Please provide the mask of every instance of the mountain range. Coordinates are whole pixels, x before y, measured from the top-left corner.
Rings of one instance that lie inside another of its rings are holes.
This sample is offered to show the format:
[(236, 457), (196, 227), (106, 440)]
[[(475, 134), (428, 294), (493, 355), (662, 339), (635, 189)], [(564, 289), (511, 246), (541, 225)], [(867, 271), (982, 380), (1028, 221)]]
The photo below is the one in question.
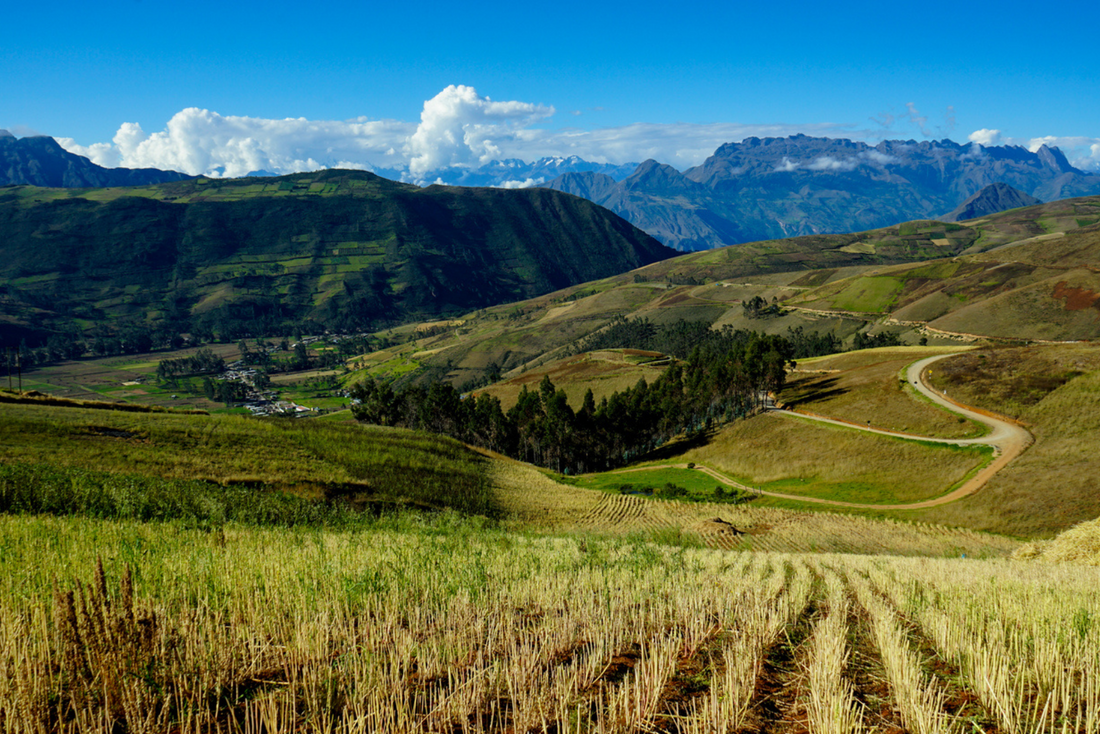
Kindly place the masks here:
[(1001, 182), (1043, 201), (1100, 193), (1100, 176), (1075, 169), (1058, 149), (1044, 145), (1034, 152), (1018, 146), (960, 145), (951, 141), (884, 141), (874, 146), (855, 141), (798, 135), (785, 138), (749, 138), (740, 143), (725, 143), (701, 165), (682, 172), (653, 160), (642, 162), (632, 174), (619, 182), (595, 172), (566, 173), (543, 185), (579, 196), (605, 206), (668, 245), (685, 252), (727, 245), (802, 235), (851, 232), (889, 226), (905, 221), (943, 217), (986, 186)]
[[(573, 194), (608, 208), (669, 246), (685, 251), (801, 235), (860, 231), (917, 219), (946, 219), (970, 197), (989, 185), (1003, 184), (1030, 198), (985, 197), (981, 210), (1100, 193), (1100, 177), (1074, 168), (1057, 148), (1042, 146), (1033, 152), (1018, 146), (959, 145), (951, 141), (884, 141), (874, 146), (848, 140), (799, 135), (786, 138), (749, 138), (740, 143), (726, 143), (699, 166), (682, 171), (650, 159), (638, 165), (594, 163), (575, 156), (542, 158), (530, 163), (516, 159), (490, 162), (477, 167), (446, 167), (417, 176), (417, 185), (428, 183), (473, 187), (521, 188), (539, 186)], [(154, 170), (105, 169), (67, 151), (47, 136), (18, 139), (0, 130), (0, 183), (63, 187), (127, 186), (181, 180), (184, 174)], [(392, 180), (411, 180), (408, 169), (378, 169), (373, 173)], [(255, 171), (250, 177), (272, 177), (268, 171)]]

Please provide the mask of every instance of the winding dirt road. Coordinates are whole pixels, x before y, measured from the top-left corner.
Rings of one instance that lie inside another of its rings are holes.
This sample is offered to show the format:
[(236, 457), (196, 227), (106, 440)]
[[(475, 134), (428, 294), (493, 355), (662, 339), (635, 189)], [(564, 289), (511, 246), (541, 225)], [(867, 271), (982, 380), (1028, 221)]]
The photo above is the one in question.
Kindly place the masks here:
[[(812, 414), (775, 409), (767, 410), (769, 416), (812, 420), (861, 431), (911, 440), (958, 445), (987, 445), (994, 449), (994, 460), (959, 487), (943, 496), (915, 503), (890, 505), (854, 503), (758, 490), (740, 483), (713, 468), (696, 465), (694, 468), (730, 486), (765, 496), (817, 504), (860, 509), (899, 510), (927, 508), (952, 502), (977, 492), (1001, 469), (1021, 454), (1033, 441), (1031, 434), (1020, 425), (1003, 417), (956, 402), (945, 395), (938, 393), (925, 382), (925, 369), (934, 362), (958, 354), (952, 353), (922, 359), (907, 367), (906, 379), (917, 390), (942, 407), (984, 425), (990, 429), (988, 433), (980, 437), (965, 439), (951, 439), (928, 437), (876, 428), (855, 423)], [(687, 468), (686, 463), (636, 468), (624, 471), (641, 471), (660, 468)]]

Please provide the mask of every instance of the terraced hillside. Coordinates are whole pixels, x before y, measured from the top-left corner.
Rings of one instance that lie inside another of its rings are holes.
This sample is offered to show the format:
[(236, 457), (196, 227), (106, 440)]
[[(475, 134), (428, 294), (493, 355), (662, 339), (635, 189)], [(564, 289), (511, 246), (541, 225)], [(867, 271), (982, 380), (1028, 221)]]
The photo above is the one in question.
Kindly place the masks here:
[(335, 170), (277, 178), (216, 181), (202, 178), (154, 186), (107, 189), (47, 189), (13, 186), (0, 191), (2, 314), (9, 334), (44, 334), (61, 329), (115, 328), (128, 320), (153, 328), (220, 334), (291, 332), (310, 321), (335, 329), (360, 330), (510, 302), (639, 267), (671, 255), (671, 251), (616, 216), (581, 199), (545, 190), (460, 189), (435, 186), (424, 189), (389, 181), (365, 172)]
[[(1001, 215), (997, 231), (985, 232), (960, 257), (917, 266), (884, 268), (842, 279), (800, 293), (784, 302), (789, 306), (823, 311), (840, 310), (888, 318), (888, 323), (924, 327), (933, 332), (970, 334), (1009, 339), (1067, 340), (1096, 338), (1100, 297), (1100, 224), (1100, 201), (1091, 199), (1065, 201)], [(970, 225), (971, 231), (980, 230), (989, 220), (980, 220)]]

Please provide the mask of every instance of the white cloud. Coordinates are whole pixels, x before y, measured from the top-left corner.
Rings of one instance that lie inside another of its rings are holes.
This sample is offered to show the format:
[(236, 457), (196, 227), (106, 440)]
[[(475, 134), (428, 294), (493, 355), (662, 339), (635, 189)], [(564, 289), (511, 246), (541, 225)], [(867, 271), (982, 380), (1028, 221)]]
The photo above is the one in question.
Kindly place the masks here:
[(65, 149), (70, 152), (87, 158), (96, 164), (108, 168), (113, 168), (121, 166), (121, 155), (117, 148), (108, 143), (96, 143), (90, 146), (80, 146), (71, 138), (60, 137), (55, 140)]
[(972, 132), (968, 137), (968, 141), (984, 146), (992, 146), (999, 145), (1001, 140), (1001, 131), (997, 129), (983, 129)]
[(780, 172), (791, 172), (797, 170), (800, 166), (799, 164), (792, 162), (789, 158), (785, 156), (782, 161), (774, 167), (774, 170)]
[(555, 108), (516, 101), (496, 102), (487, 97), (480, 97), (473, 87), (451, 85), (424, 104), (420, 124), (405, 146), (411, 173), (416, 177), (434, 169), (454, 166), (474, 167), (502, 157), (500, 145), (521, 130), (554, 114)]
[(862, 153), (862, 157), (876, 164), (883, 166), (897, 162), (897, 157), (889, 154), (883, 153), (877, 150), (869, 150)]
[(700, 164), (722, 144), (750, 137), (783, 137), (800, 133), (815, 136), (851, 136), (851, 127), (834, 124), (787, 125), (695, 124), (659, 124), (641, 123), (591, 130), (568, 127), (549, 129), (532, 127), (554, 115), (554, 107), (515, 101), (499, 102), (479, 95), (473, 87), (451, 85), (424, 104), (419, 123), (361, 117), (344, 121), (318, 121), (301, 118), (275, 119), (224, 115), (208, 109), (188, 108), (174, 114), (162, 131), (147, 133), (137, 121), (121, 124), (112, 141), (81, 145), (70, 138), (57, 138), (62, 147), (106, 167), (175, 169), (190, 174), (235, 177), (259, 170), (282, 174), (328, 167), (407, 170), (407, 179), (422, 183), (435, 178), (427, 173), (454, 166), (475, 168), (490, 160), (514, 158), (530, 161), (545, 157), (579, 157), (592, 162), (619, 164), (652, 158), (681, 169)]
[(854, 170), (858, 163), (852, 159), (836, 159), (830, 156), (821, 156), (805, 166), (808, 170), (819, 171), (836, 171), (841, 172)]
[(516, 180), (511, 180), (505, 181), (499, 184), (498, 188), (511, 189), (516, 189), (529, 188), (540, 185), (545, 182), (545, 179), (541, 177), (536, 179), (530, 177), (522, 181)]
[(962, 154), (961, 159), (972, 159), (976, 160), (985, 157), (983, 145), (977, 142), (971, 142), (966, 152)]
[[(701, 163), (721, 145), (751, 137), (783, 137), (797, 134), (871, 141), (883, 138), (882, 131), (862, 130), (836, 123), (791, 125), (785, 124), (685, 123), (663, 124), (640, 123), (597, 129), (548, 126), (554, 107), (519, 101), (495, 101), (467, 86), (451, 85), (424, 103), (419, 122), (358, 118), (342, 121), (319, 121), (302, 118), (274, 119), (223, 115), (207, 109), (187, 108), (175, 114), (161, 131), (147, 133), (137, 121), (121, 124), (112, 141), (81, 145), (68, 138), (57, 138), (63, 147), (106, 167), (150, 167), (216, 176), (242, 176), (257, 169), (282, 174), (328, 167), (401, 170), (407, 180), (425, 184), (448, 167), (476, 168), (491, 160), (578, 156), (590, 162), (618, 164), (654, 159), (682, 170)], [(1058, 145), (1075, 166), (1100, 171), (1099, 138), (1046, 137), (1019, 141), (1001, 137), (1000, 131), (983, 129), (970, 134), (970, 140), (980, 144)], [(813, 170), (850, 170), (863, 161), (883, 166), (892, 162), (889, 155), (869, 150), (857, 159), (820, 158), (808, 164), (786, 160), (776, 168), (789, 171), (802, 165)], [(927, 121), (912, 104), (903, 119), (927, 127)], [(518, 174), (510, 184), (526, 184)]]
[(181, 171), (192, 175), (203, 174), (236, 177), (258, 170), (287, 173), (337, 166), (367, 168), (404, 164), (404, 156), (396, 152), (415, 130), (414, 126), (404, 122), (363, 118), (346, 121), (311, 121), (304, 118), (277, 120), (239, 116), (224, 116), (209, 110), (188, 107), (172, 117), (163, 131), (147, 134), (138, 123), (123, 123), (110, 144), (98, 143), (86, 147), (77, 145), (70, 139), (57, 139), (61, 145), (72, 152), (86, 156), (99, 165), (138, 168), (149, 167)]

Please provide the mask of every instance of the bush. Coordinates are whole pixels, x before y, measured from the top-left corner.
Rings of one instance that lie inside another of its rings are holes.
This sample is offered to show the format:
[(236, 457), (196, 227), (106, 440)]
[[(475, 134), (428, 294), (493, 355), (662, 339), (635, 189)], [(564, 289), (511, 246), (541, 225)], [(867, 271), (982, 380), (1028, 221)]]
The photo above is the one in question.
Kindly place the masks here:
[(687, 489), (683, 487), (670, 482), (664, 485), (659, 491), (659, 495), (663, 497), (675, 498), (678, 497), (686, 497), (688, 493)]

